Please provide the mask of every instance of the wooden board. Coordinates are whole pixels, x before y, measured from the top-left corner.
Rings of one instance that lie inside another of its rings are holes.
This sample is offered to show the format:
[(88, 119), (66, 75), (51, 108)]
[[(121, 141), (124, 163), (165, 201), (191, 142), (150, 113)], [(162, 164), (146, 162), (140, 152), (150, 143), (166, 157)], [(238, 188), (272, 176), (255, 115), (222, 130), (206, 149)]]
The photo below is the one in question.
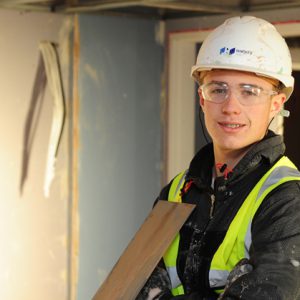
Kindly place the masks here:
[(132, 240), (129, 244), (108, 276), (93, 298), (93, 300), (134, 300), (144, 285), (159, 261), (186, 220), (193, 210), (195, 206), (190, 204), (176, 203), (165, 201), (159, 201), (153, 209)]

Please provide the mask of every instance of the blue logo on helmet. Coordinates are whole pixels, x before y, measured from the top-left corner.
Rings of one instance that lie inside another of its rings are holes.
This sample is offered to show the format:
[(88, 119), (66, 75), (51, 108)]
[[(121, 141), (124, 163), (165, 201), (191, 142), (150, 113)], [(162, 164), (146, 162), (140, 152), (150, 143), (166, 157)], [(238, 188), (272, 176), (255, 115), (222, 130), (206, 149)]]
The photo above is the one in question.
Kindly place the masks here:
[(234, 48), (236, 47), (232, 48), (224, 47), (220, 49), (219, 54), (222, 55), (233, 55), (237, 54), (242, 55), (248, 54), (246, 55), (252, 55), (253, 52), (249, 50), (245, 50)]
[(236, 50), (236, 48), (230, 48), (224, 47), (220, 49), (220, 54), (232, 55), (235, 54)]

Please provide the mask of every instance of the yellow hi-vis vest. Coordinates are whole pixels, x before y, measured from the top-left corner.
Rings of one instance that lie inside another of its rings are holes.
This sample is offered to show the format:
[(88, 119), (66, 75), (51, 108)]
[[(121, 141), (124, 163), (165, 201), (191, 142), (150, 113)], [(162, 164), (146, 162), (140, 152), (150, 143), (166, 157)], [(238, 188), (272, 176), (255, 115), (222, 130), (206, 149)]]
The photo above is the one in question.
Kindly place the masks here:
[[(270, 192), (284, 182), (295, 180), (300, 180), (300, 173), (295, 166), (287, 157), (283, 156), (258, 182), (246, 198), (231, 223), (223, 241), (214, 255), (211, 264), (209, 274), (209, 279), (210, 287), (216, 289), (216, 292), (221, 293), (226, 283), (227, 278), (229, 274), (240, 260), (244, 258), (249, 258), (249, 250), (252, 242), (251, 235), (251, 227), (253, 218), (257, 210), (264, 199)], [(177, 273), (176, 263), (178, 254), (180, 235), (177, 235), (167, 250), (163, 258), (171, 281), (173, 296), (184, 294), (184, 290)], [(168, 197), (168, 201), (177, 202), (181, 202), (181, 190), (184, 184), (186, 172), (182, 172), (176, 176), (171, 185)]]

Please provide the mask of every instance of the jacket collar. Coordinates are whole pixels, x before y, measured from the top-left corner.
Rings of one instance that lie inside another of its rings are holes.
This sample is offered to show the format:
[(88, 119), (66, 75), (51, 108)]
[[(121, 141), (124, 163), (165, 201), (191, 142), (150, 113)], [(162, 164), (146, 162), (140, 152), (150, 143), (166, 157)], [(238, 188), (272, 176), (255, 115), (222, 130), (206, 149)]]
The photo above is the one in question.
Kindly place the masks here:
[[(257, 167), (262, 162), (272, 165), (284, 154), (285, 148), (282, 137), (269, 130), (264, 139), (256, 143), (246, 154), (235, 167), (228, 177), (227, 183), (235, 181), (240, 179), (252, 169)], [(203, 185), (207, 186), (211, 184), (213, 164), (214, 164), (213, 144), (209, 143), (201, 149), (195, 156), (191, 162), (187, 176), (189, 178), (194, 180), (197, 185)]]

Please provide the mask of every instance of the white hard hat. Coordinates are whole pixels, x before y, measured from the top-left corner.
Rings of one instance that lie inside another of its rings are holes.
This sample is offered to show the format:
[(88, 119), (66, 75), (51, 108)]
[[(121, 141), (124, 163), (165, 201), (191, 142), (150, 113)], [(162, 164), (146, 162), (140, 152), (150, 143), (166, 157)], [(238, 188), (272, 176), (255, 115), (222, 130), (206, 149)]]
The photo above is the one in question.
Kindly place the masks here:
[(202, 71), (216, 69), (228, 69), (252, 72), (258, 75), (279, 80), (284, 86), (283, 91), (288, 99), (293, 90), (294, 83), (294, 79), (291, 74), (292, 72), (292, 63), (289, 49), (284, 39), (278, 32), (274, 26), (265, 20), (250, 16), (230, 18), (210, 33), (203, 43), (198, 54), (196, 65), (192, 67), (191, 74), (198, 82)]

